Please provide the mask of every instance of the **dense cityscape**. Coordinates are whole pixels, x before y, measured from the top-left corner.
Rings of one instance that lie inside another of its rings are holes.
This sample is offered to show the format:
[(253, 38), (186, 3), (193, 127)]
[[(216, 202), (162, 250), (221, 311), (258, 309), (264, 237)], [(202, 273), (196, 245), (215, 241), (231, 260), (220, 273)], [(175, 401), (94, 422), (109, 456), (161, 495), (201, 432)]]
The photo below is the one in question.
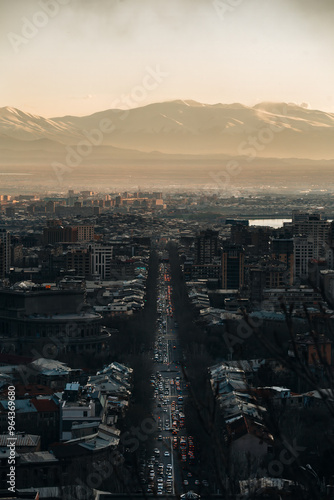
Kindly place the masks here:
[(331, 221), (331, 196), (289, 196), (268, 201), (266, 194), (246, 195), (236, 203), (234, 198), (221, 198), (216, 194), (185, 192), (131, 192), (105, 193), (71, 190), (62, 194), (1, 195), (0, 260), (0, 375), (1, 475), (4, 498), (102, 499), (159, 495), (187, 498), (331, 498), (334, 487), (331, 463), (333, 456), (333, 383), (334, 225)]
[(334, 500), (334, 131), (333, 0), (0, 0), (0, 359), (0, 500), (129, 500), (159, 498), (170, 500)]

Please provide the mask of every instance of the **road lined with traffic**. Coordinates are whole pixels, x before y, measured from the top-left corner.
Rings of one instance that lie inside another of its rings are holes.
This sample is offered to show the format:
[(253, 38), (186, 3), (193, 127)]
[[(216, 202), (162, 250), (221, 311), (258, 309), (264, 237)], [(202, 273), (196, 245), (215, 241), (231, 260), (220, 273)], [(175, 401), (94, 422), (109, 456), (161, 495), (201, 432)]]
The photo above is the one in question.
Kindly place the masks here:
[[(172, 495), (185, 493), (190, 490), (197, 491), (201, 483), (193, 474), (195, 459), (195, 446), (193, 436), (188, 436), (185, 426), (184, 404), (188, 396), (187, 385), (183, 378), (180, 362), (182, 358), (182, 351), (178, 341), (177, 334), (178, 326), (173, 317), (172, 293), (169, 264), (161, 264), (159, 269), (158, 288), (158, 301), (157, 305), (158, 315), (157, 329), (153, 352), (153, 357), (155, 369), (151, 376), (151, 383), (154, 388), (154, 396), (153, 413), (158, 423), (157, 434), (154, 439), (154, 446), (153, 450), (147, 450), (148, 456), (142, 463), (142, 479), (147, 492), (159, 495), (168, 494)], [(202, 486), (206, 486), (206, 481), (202, 481)]]

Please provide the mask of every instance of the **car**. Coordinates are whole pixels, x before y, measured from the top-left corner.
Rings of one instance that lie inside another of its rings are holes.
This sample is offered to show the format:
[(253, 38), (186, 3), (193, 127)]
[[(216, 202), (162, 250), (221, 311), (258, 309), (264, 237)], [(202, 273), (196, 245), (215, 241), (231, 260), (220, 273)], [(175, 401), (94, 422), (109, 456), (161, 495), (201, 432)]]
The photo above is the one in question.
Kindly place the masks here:
[(200, 485), (200, 482), (197, 478), (195, 481), (195, 485)]
[(155, 447), (154, 452), (156, 455), (160, 455), (160, 452), (158, 448), (156, 448)]
[(170, 456), (170, 452), (166, 450), (164, 453), (165, 458), (166, 457), (169, 457)]
[(158, 435), (158, 438), (156, 438), (160, 441), (162, 441), (163, 437), (162, 435)]
[(190, 472), (188, 472), (187, 475), (187, 477), (192, 477), (192, 473)]
[(157, 483), (163, 483), (163, 478), (159, 477), (157, 479)]
[(186, 478), (183, 482), (184, 485), (188, 485), (189, 483), (187, 479)]

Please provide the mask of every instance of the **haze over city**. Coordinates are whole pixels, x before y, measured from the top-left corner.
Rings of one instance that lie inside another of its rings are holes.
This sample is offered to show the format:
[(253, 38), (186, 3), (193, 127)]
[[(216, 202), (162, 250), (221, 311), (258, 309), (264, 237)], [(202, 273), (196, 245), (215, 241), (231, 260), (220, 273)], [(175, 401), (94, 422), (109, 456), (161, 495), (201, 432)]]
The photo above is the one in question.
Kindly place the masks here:
[(334, 187), (333, 0), (0, 0), (0, 375), (0, 500), (115, 500), (161, 498), (168, 500), (334, 500)]
[(332, 23), (334, 6), (332, 0), (246, 0), (223, 1), (219, 0), (172, 0), (168, 2), (160, 0), (60, 0), (55, 2), (56, 7), (41, 7), (48, 2), (41, 0), (1, 0), (1, 32), (0, 57), (3, 77), (0, 84), (0, 105), (18, 108), (26, 112), (47, 117), (69, 115), (86, 115), (112, 108), (129, 107), (124, 101), (142, 81), (147, 73), (147, 67), (159, 67), (165, 76), (157, 87), (136, 99), (132, 98), (130, 107), (176, 99), (193, 100), (210, 104), (239, 102), (251, 107), (262, 101), (289, 102), (334, 113), (332, 49), (333, 37)]
[(37, 185), (39, 190), (65, 189), (77, 186), (99, 188), (106, 182), (110, 187), (129, 188), (146, 185), (164, 190), (172, 183), (175, 188), (217, 189), (217, 178), (229, 176), (228, 194), (246, 188), (280, 186), (291, 191), (297, 188), (332, 189), (331, 167), (334, 155), (332, 142), (334, 119), (332, 47), (333, 37), (331, 26), (333, 3), (329, 0), (277, 0), (269, 2), (262, 0), (135, 1), (127, 0), (36, 0), (12, 2), (1, 0), (1, 33), (0, 55), (3, 77), (0, 83), (0, 165), (4, 189), (8, 192), (16, 185), (20, 190), (30, 185)]

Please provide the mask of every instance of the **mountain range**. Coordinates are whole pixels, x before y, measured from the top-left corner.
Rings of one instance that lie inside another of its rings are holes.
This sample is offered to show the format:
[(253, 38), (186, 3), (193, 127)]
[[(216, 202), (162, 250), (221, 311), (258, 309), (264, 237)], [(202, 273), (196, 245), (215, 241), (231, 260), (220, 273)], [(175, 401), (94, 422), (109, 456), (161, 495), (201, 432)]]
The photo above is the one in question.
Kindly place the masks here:
[(79, 155), (83, 164), (106, 166), (121, 162), (169, 161), (190, 160), (209, 161), (230, 158), (240, 158), (248, 162), (255, 159), (268, 161), (282, 159), (301, 159), (321, 161), (334, 159), (334, 114), (306, 108), (295, 104), (266, 102), (250, 107), (238, 103), (209, 105), (191, 101), (176, 100), (168, 102), (156, 103), (128, 110), (110, 109), (87, 116), (69, 116), (46, 118), (8, 107), (0, 108), (0, 166), (49, 164), (55, 161), (65, 163), (70, 153)]

